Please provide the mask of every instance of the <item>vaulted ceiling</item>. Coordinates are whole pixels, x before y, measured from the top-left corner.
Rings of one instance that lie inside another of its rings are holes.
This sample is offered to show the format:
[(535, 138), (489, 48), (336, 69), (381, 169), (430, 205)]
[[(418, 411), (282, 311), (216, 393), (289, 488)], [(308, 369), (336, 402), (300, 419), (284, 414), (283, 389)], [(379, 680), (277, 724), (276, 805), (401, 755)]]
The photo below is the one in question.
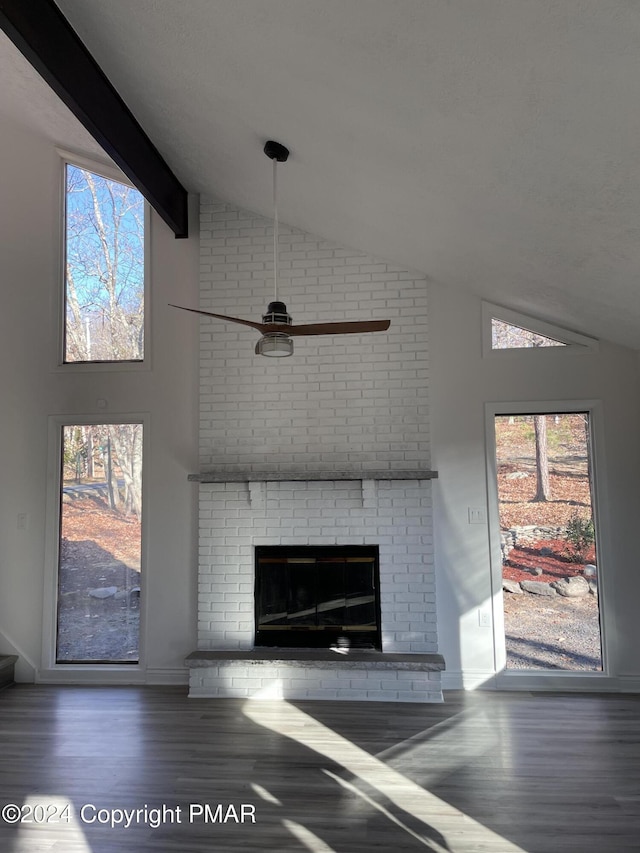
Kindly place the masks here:
[[(463, 287), (488, 299), (592, 335), (640, 348), (640, 5), (623, 0), (302, 0), (57, 0), (60, 7), (182, 183), (192, 192), (208, 193), (268, 216), (271, 208), (271, 165), (261, 152), (265, 139), (274, 138), (291, 148), (291, 159), (279, 172), (281, 219), (289, 224), (420, 271), (446, 287)], [(0, 42), (0, 113), (36, 128), (57, 142), (90, 150), (93, 144), (4, 36)]]

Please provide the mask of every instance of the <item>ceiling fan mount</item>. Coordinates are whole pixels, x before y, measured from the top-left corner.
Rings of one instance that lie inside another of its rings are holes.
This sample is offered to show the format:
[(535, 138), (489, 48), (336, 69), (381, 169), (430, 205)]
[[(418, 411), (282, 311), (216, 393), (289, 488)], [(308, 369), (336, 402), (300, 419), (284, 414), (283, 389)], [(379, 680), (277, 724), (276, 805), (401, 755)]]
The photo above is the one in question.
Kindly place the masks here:
[(272, 357), (285, 357), (293, 354), (293, 337), (307, 335), (324, 335), (366, 333), (387, 330), (390, 325), (390, 320), (351, 321), (294, 325), (285, 304), (278, 299), (278, 224), (277, 191), (277, 163), (287, 162), (290, 152), (283, 144), (270, 140), (264, 144), (264, 152), (273, 162), (274, 251), (274, 299), (269, 304), (266, 311), (262, 316), (262, 323), (175, 305), (169, 306), (199, 314), (253, 327), (263, 335), (255, 346), (255, 354)]
[(290, 153), (288, 149), (282, 144), (272, 140), (270, 140), (265, 143), (264, 152), (269, 158), (278, 162), (287, 162)]

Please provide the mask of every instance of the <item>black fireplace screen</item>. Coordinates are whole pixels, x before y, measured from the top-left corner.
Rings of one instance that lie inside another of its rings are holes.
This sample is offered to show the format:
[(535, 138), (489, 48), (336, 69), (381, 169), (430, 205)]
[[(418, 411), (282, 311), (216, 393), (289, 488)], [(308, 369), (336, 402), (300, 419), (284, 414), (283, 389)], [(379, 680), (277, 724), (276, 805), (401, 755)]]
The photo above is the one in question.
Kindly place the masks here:
[(258, 546), (256, 550), (256, 646), (327, 647), (337, 643), (363, 648), (381, 649), (378, 546), (328, 546), (280, 547)]

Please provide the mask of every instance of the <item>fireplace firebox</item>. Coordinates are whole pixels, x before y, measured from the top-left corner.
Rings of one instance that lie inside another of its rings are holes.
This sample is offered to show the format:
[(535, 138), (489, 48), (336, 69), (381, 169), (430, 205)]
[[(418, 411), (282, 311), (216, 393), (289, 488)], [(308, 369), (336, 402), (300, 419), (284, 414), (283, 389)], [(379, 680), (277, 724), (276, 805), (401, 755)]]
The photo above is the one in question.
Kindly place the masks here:
[(379, 582), (379, 555), (377, 546), (256, 546), (255, 551), (255, 601), (256, 619), (255, 646), (298, 648), (325, 648), (333, 645), (363, 648), (381, 649)]

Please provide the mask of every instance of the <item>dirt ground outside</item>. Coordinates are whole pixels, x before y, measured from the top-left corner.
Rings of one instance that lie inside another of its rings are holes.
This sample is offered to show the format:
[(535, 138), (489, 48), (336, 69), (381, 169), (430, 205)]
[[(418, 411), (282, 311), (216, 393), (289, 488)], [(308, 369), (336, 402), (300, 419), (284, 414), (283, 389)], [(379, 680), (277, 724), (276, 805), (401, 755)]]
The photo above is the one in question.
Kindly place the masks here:
[(137, 662), (139, 655), (140, 581), (140, 552), (141, 532), (140, 523), (135, 516), (127, 517), (110, 509), (100, 485), (93, 484), (88, 486), (66, 487), (63, 492), (59, 577), (57, 662)]
[[(585, 564), (598, 565), (593, 543), (578, 549), (566, 534), (567, 526), (577, 519), (584, 522), (592, 518), (586, 422), (582, 414), (564, 414), (557, 417), (547, 416), (551, 500), (535, 502), (536, 486), (535, 442), (531, 418), (499, 416), (496, 420), (496, 436), (500, 525), (504, 534), (513, 529), (535, 525), (555, 532), (516, 542), (503, 566), (503, 578), (518, 582), (523, 580), (549, 582), (584, 574)], [(526, 593), (515, 594), (504, 591), (505, 637), (508, 669), (539, 669), (597, 671), (602, 669), (598, 596), (590, 594), (581, 598), (549, 597)]]

